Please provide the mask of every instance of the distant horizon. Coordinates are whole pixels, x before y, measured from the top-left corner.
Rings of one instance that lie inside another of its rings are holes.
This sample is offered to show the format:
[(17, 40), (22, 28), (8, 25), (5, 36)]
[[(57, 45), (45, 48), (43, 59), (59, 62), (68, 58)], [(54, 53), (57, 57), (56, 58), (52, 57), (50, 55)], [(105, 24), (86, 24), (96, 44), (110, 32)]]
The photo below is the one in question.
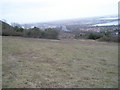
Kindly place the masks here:
[(100, 16), (117, 15), (118, 13), (118, 4), (119, 0), (1, 0), (0, 6), (1, 10), (0, 15), (0, 19), (4, 19), (8, 22), (10, 23), (14, 22), (19, 23), (27, 23), (42, 22), (46, 22), (62, 20), (78, 18), (93, 17)]
[(33, 22), (21, 23), (14, 21), (15, 22), (10, 22), (5, 19), (1, 19), (1, 21), (3, 21), (9, 24), (13, 23), (20, 24), (27, 24), (40, 23), (47, 23), (56, 22), (65, 21), (78, 20), (82, 19), (95, 18), (99, 18), (104, 17), (102, 18), (107, 17), (117, 17), (118, 19), (118, 15), (106, 15), (102, 16), (97, 16), (85, 17), (81, 17), (77, 18), (79, 17), (75, 18), (63, 19), (54, 20), (46, 21), (41, 21)]

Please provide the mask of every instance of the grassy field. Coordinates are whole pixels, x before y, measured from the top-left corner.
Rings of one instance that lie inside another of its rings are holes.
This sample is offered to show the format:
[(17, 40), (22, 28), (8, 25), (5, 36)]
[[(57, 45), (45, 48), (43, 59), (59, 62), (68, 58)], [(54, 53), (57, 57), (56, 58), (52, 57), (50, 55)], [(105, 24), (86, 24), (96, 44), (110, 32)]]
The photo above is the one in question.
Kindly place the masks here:
[(3, 57), (2, 65), (3, 73), (2, 77), (3, 79), (2, 86), (5, 88), (53, 88), (57, 87), (70, 88), (76, 88), (74, 87), (81, 88), (117, 88), (118, 86), (118, 48), (117, 43), (97, 42), (98, 41), (86, 40), (50, 40), (29, 38), (15, 37), (3, 37), (3, 45), (2, 50), (3, 48), (3, 53), (2, 57)]
[(2, 36), (0, 36), (0, 89), (2, 89)]

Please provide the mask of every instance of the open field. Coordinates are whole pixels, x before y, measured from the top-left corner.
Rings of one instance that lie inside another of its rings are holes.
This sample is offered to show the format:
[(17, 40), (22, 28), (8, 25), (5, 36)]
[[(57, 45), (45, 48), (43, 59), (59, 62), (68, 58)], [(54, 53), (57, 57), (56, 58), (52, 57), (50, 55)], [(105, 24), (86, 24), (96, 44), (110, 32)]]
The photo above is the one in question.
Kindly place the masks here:
[(3, 59), (2, 64), (3, 62), (3, 68), (2, 66), (3, 72), (3, 81), (2, 83), (4, 88), (25, 88), (23, 87), (30, 88), (50, 88), (48, 87), (55, 88), (53, 87), (73, 88), (77, 87), (82, 88), (113, 88), (117, 88), (118, 86), (118, 48), (117, 43), (97, 42), (98, 41), (84, 40), (50, 40), (29, 38), (15, 37), (3, 37), (3, 56), (2, 54)]
[(0, 89), (2, 89), (2, 36), (0, 36)]

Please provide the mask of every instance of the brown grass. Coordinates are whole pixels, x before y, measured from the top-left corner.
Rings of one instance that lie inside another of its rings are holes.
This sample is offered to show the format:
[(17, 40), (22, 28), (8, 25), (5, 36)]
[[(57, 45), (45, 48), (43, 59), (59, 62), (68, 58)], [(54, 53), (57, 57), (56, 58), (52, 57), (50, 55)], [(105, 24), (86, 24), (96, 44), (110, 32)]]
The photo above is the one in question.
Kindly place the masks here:
[(73, 88), (77, 87), (82, 88), (114, 88), (118, 87), (118, 48), (117, 43), (112, 43), (100, 42), (88, 40), (57, 40), (37, 39), (31, 38), (11, 37), (3, 37), (3, 87), (8, 88), (39, 88), (56, 88), (54, 87), (60, 88), (58, 87), (65, 88)]

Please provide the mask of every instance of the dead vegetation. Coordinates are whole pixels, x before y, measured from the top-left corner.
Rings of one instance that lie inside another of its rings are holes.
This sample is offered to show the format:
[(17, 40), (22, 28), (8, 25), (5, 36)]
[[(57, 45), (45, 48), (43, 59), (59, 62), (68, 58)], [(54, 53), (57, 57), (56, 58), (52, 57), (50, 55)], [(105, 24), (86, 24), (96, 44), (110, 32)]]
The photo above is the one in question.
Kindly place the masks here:
[(60, 88), (58, 87), (65, 88), (73, 88), (77, 87), (82, 88), (117, 88), (118, 86), (118, 50), (117, 43), (97, 42), (98, 41), (84, 40), (58, 40), (36, 39), (31, 38), (13, 37), (3, 37), (3, 62), (2, 60), (3, 66), (3, 88), (56, 88), (54, 87)]

